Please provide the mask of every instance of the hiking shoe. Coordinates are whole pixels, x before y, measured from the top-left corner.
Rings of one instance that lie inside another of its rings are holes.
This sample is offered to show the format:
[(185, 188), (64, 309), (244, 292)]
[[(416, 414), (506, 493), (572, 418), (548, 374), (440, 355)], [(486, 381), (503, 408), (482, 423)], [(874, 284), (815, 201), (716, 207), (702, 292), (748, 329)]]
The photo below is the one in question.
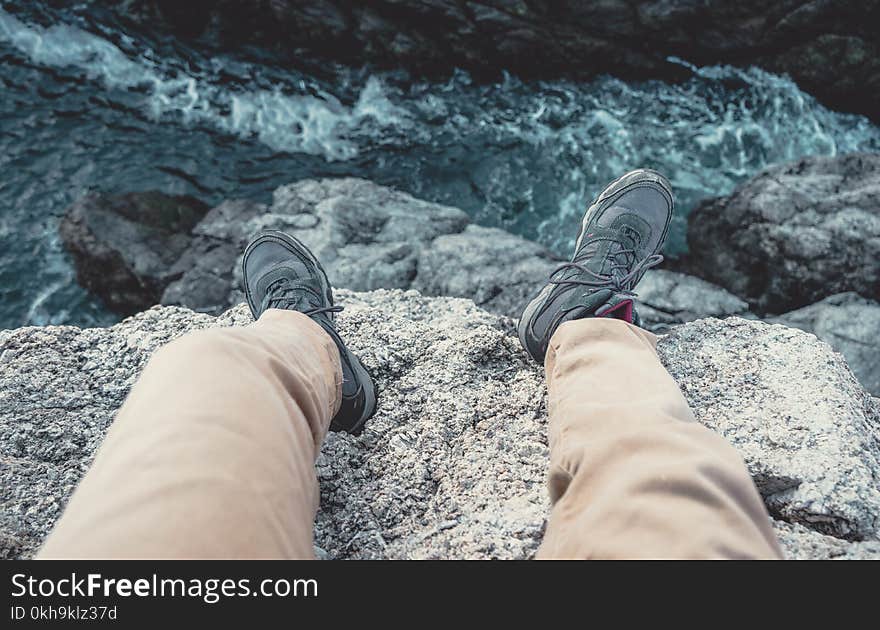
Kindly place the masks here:
[(375, 411), (376, 399), (374, 383), (360, 361), (344, 344), (335, 328), (335, 313), (341, 311), (343, 307), (334, 305), (332, 290), (325, 271), (310, 250), (297, 239), (278, 231), (267, 231), (258, 235), (247, 247), (243, 256), (242, 269), (244, 288), (249, 307), (256, 320), (266, 309), (275, 308), (299, 311), (313, 319), (330, 335), (339, 350), (343, 377), (341, 405), (330, 426), (331, 431), (345, 431), (357, 435)]
[(630, 172), (608, 185), (586, 211), (571, 261), (563, 264), (551, 273), (548, 283), (523, 311), (518, 324), (518, 336), (523, 347), (538, 363), (543, 363), (550, 338), (562, 322), (588, 317), (612, 317), (639, 325), (640, 321), (634, 307), (634, 288), (648, 269), (660, 263), (664, 259), (659, 253), (665, 241), (674, 206), (672, 190), (668, 181), (658, 173), (644, 168)]

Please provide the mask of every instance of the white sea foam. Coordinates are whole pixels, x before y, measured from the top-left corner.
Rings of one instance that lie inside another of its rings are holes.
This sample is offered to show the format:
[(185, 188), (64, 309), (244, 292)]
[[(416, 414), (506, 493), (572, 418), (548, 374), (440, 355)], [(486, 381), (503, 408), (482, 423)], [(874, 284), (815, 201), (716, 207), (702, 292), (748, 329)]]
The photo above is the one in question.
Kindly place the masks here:
[(26, 55), (32, 63), (50, 67), (73, 67), (85, 73), (90, 79), (100, 81), (108, 88), (144, 91), (144, 109), (155, 119), (176, 115), (186, 123), (207, 123), (224, 132), (257, 139), (274, 150), (320, 155), (329, 160), (345, 160), (357, 155), (358, 145), (349, 139), (363, 123), (372, 122), (381, 126), (406, 124), (406, 113), (386, 99), (381, 80), (375, 77), (368, 79), (355, 103), (348, 107), (331, 94), (320, 92), (316, 95), (291, 93), (291, 85), (280, 85), (272, 90), (238, 91), (214, 84), (203, 77), (191, 75), (179, 68), (164, 68), (151, 60), (152, 54), (128, 55), (111, 42), (74, 26), (59, 24), (47, 28), (25, 23), (0, 8), (0, 40), (10, 44)]
[[(64, 23), (46, 28), (24, 22), (0, 9), (0, 39), (16, 47), (35, 64), (54, 67), (73, 67), (109, 88), (143, 92), (143, 108), (155, 119), (173, 118), (189, 124), (207, 124), (223, 132), (256, 139), (274, 150), (323, 156), (329, 160), (349, 160), (384, 136), (399, 138), (404, 149), (419, 141), (431, 145), (440, 132), (458, 137), (467, 145), (473, 137), (484, 142), (553, 148), (548, 157), (573, 161), (576, 168), (601, 176), (636, 163), (653, 161), (674, 167), (673, 177), (693, 183), (712, 176), (712, 189), (723, 190), (767, 164), (811, 154), (832, 154), (880, 144), (877, 128), (864, 118), (830, 112), (802, 93), (790, 79), (752, 68), (696, 67), (674, 58), (694, 72), (694, 80), (674, 85), (657, 82), (633, 85), (607, 77), (591, 83), (547, 82), (527, 85), (509, 76), (495, 86), (476, 86), (461, 72), (446, 84), (414, 84), (410, 90), (390, 89), (378, 76), (367, 79), (354, 103), (346, 104), (329, 92), (303, 89), (293, 77), (271, 89), (224, 85), (170, 60), (157, 62), (153, 52), (130, 53), (95, 34)], [(732, 100), (722, 82), (739, 82), (745, 89)]]

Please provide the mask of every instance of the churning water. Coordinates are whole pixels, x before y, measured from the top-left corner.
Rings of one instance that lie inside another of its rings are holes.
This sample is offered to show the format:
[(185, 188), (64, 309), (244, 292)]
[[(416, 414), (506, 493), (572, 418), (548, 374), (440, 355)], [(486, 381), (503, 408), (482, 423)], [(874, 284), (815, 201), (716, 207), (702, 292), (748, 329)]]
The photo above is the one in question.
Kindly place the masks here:
[(356, 175), (394, 186), (424, 198), (464, 208), (481, 224), (499, 226), (541, 242), (562, 253), (570, 246), (585, 203), (609, 180), (634, 167), (651, 166), (668, 174), (676, 189), (681, 210), (667, 249), (674, 254), (684, 248), (684, 215), (700, 198), (727, 193), (738, 182), (770, 164), (812, 154), (832, 154), (860, 150), (880, 151), (880, 129), (862, 117), (828, 111), (786, 78), (755, 69), (695, 68), (693, 78), (677, 86), (659, 82), (627, 83), (608, 77), (585, 83), (562, 81), (526, 83), (512, 77), (491, 85), (475, 84), (463, 72), (442, 83), (411, 82), (404, 73), (374, 74), (332, 66), (309, 74), (279, 67), (271, 59), (205, 55), (164, 38), (123, 33), (111, 23), (70, 12), (33, 11), (8, 1), (0, 14), (0, 328), (32, 323), (102, 324), (114, 319), (76, 284), (70, 265), (58, 242), (57, 220), (71, 201), (91, 189), (118, 192), (153, 189), (192, 194), (213, 204), (231, 196), (267, 201), (276, 186), (307, 177)]

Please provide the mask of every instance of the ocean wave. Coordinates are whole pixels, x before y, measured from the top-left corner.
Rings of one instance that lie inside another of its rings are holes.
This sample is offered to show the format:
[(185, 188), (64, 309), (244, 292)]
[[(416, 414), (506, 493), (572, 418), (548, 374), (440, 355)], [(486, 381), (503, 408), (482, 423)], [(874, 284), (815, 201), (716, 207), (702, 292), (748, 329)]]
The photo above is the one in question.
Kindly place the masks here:
[[(476, 85), (462, 72), (444, 84), (424, 83), (388, 86), (384, 77), (369, 76), (350, 105), (326, 89), (305, 89), (295, 78), (275, 77), (272, 89), (252, 89), (245, 80), (231, 86), (212, 78), (209, 71), (189, 72), (174, 59), (158, 61), (162, 56), (151, 50), (126, 51), (99, 35), (65, 23), (46, 27), (27, 23), (0, 9), (0, 38), (26, 55), (34, 65), (75, 69), (108, 88), (143, 93), (143, 110), (158, 121), (166, 117), (189, 124), (208, 124), (223, 132), (257, 140), (274, 150), (323, 156), (326, 160), (350, 160), (379, 140), (405, 148), (418, 144), (435, 145), (449, 135), (467, 144), (471, 138), (503, 145), (554, 146), (559, 158), (573, 157), (582, 169), (601, 161), (614, 168), (646, 160), (697, 166), (693, 169), (679, 169), (682, 181), (702, 179), (696, 170), (721, 172), (723, 188), (765, 165), (807, 154), (833, 154), (880, 144), (877, 128), (864, 118), (828, 111), (789, 80), (755, 68), (741, 69), (724, 66), (701, 68), (676, 60), (692, 70), (695, 78), (675, 85), (655, 81), (633, 84), (606, 77), (587, 83), (561, 81), (524, 83), (512, 77), (493, 85)], [(259, 75), (260, 67), (245, 67), (242, 76)]]
[(353, 106), (346, 106), (335, 96), (326, 92), (303, 94), (289, 93), (297, 88), (290, 84), (280, 84), (269, 90), (234, 90), (194, 74), (190, 74), (173, 64), (153, 61), (159, 56), (152, 51), (143, 52), (134, 57), (106, 39), (74, 26), (61, 24), (45, 27), (26, 23), (0, 9), (0, 41), (10, 44), (26, 55), (32, 63), (47, 67), (74, 68), (109, 89), (143, 92), (143, 110), (157, 120), (169, 117), (191, 124), (200, 123), (210, 124), (221, 131), (247, 138), (255, 138), (276, 151), (297, 152), (322, 156), (329, 160), (344, 160), (357, 156), (358, 146), (347, 138), (368, 121), (384, 126), (400, 127), (407, 120), (405, 111), (391, 104), (384, 94), (381, 79), (370, 76)]

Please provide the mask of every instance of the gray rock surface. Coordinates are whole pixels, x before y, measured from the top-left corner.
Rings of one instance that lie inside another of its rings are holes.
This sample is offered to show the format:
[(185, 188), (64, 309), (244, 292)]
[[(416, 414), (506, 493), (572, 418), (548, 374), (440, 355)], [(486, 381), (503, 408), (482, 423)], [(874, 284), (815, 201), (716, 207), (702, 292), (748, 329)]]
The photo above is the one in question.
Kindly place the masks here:
[(335, 0), (304, 2), (293, 0), (219, 0), (211, 2), (183, 3), (160, 0), (91, 0), (123, 9), (126, 18), (169, 28), (180, 37), (206, 39), (226, 48), (254, 44), (270, 47), (295, 62), (305, 57), (334, 59), (360, 66), (365, 63), (441, 75), (462, 67), (478, 75), (496, 77), (503, 69), (540, 80), (562, 75), (585, 79), (603, 73), (629, 78), (677, 78), (684, 68), (669, 61), (671, 54), (697, 64), (724, 63), (759, 65), (787, 74), (834, 107), (880, 117), (880, 47), (875, 29), (880, 20), (880, 1), (845, 2), (785, 0), (769, 3), (756, 0), (613, 0), (542, 2), (534, 0), (487, 0), (460, 2), (445, 0), (382, 0), (366, 3)]
[(875, 396), (880, 396), (880, 303), (862, 297), (855, 293), (850, 292), (831, 296), (813, 305), (781, 315), (773, 321), (797, 328), (814, 334), (844, 356), (849, 366), (867, 390)]
[(420, 254), (418, 275), (411, 286), (426, 295), (467, 296), (482, 308), (517, 318), (526, 304), (534, 297), (560, 262), (553, 257), (541, 246), (498, 229), (469, 225), (462, 233), (439, 236)]
[(241, 254), (249, 239), (262, 228), (286, 231), (306, 243), (323, 263), (334, 285), (360, 291), (382, 288), (418, 288), (426, 294), (467, 297), (492, 310), (512, 315), (519, 310), (526, 294), (546, 278), (554, 264), (549, 253), (536, 244), (497, 229), (471, 225), (469, 217), (459, 209), (423, 201), (367, 180), (349, 179), (306, 180), (276, 189), (271, 206), (239, 201), (224, 203), (209, 212), (194, 230), (195, 239), (171, 271), (180, 277), (168, 286), (161, 300), (165, 304), (184, 305), (201, 311), (217, 313), (241, 300), (239, 268)]
[(637, 309), (645, 327), (655, 332), (666, 332), (673, 326), (707, 317), (725, 318), (731, 316), (754, 318), (749, 312), (747, 303), (719, 287), (694, 276), (668, 270), (650, 270), (642, 279), (636, 288), (638, 294)]
[[(539, 544), (548, 508), (544, 485), (547, 451), (543, 376), (520, 349), (509, 319), (483, 311), (464, 299), (420, 297), (416, 292), (380, 291), (369, 293), (337, 292), (346, 309), (340, 316), (341, 332), (376, 377), (381, 393), (377, 414), (361, 437), (332, 434), (317, 461), (322, 494), (315, 541), (323, 558), (530, 558)], [(879, 407), (859, 387), (841, 359), (811, 335), (783, 327), (737, 319), (702, 321), (681, 326), (661, 342), (660, 352), (691, 403), (699, 420), (725, 434), (742, 452), (774, 515), (794, 524), (776, 523), (786, 550), (791, 557), (877, 557)], [(219, 318), (177, 307), (156, 307), (109, 328), (35, 327), (0, 332), (0, 552), (5, 557), (30, 556), (49, 530), (77, 481), (81, 477), (113, 416), (150, 354), (164, 342), (195, 328), (245, 324), (251, 319), (245, 306), (238, 306)]]
[(129, 315), (157, 303), (169, 279), (169, 269), (189, 245), (190, 231), (209, 209), (198, 199), (187, 196), (171, 196), (156, 192), (139, 192), (120, 195), (89, 194), (70, 206), (60, 224), (59, 231), (63, 244), (73, 257), (79, 283), (100, 297), (111, 310), (122, 315)]
[(166, 289), (162, 301), (166, 304), (178, 304), (216, 313), (239, 301), (239, 267), (241, 255), (249, 239), (262, 229), (278, 229), (292, 234), (307, 244), (322, 262), (335, 285), (360, 290), (367, 290), (380, 287), (395, 288), (409, 286), (417, 271), (417, 253), (424, 243), (438, 234), (461, 230), (468, 222), (467, 214), (459, 210), (424, 202), (363, 180), (341, 179), (337, 180), (308, 180), (276, 189), (271, 206), (241, 201), (227, 201), (211, 211), (195, 230), (196, 238), (175, 267), (183, 275)]
[(880, 542), (875, 540), (856, 542), (848, 542), (835, 537), (822, 534), (798, 524), (793, 524), (780, 521), (774, 521), (774, 528), (787, 557), (795, 559), (810, 560), (873, 560), (880, 559)]
[[(271, 206), (245, 201), (226, 201), (210, 211), (186, 234), (178, 232), (169, 237), (174, 247), (153, 243), (154, 251), (139, 278), (149, 276), (151, 290), (130, 301), (128, 309), (146, 308), (145, 297), (161, 295), (162, 303), (217, 314), (242, 300), (239, 272), (240, 257), (250, 237), (261, 229), (280, 229), (296, 236), (308, 245), (324, 264), (335, 286), (363, 292), (380, 288), (417, 289), (424, 295), (466, 297), (490, 311), (517, 318), (524, 304), (541, 288), (559, 261), (540, 245), (495, 228), (473, 225), (462, 210), (419, 200), (407, 194), (360, 179), (306, 180), (276, 189)], [(747, 305), (720, 288), (695, 277), (669, 271), (653, 270), (645, 276), (638, 288), (642, 301), (639, 313), (654, 331), (706, 316), (744, 315)], [(122, 256), (137, 257), (151, 239), (150, 227), (143, 236), (133, 228), (125, 234), (132, 243), (122, 242), (122, 236), (115, 236), (119, 259), (109, 259), (100, 248), (90, 259), (87, 241), (80, 241), (81, 256), (75, 261), (82, 274), (98, 268), (109, 278), (128, 273), (130, 266)], [(112, 300), (115, 289), (108, 282), (88, 285), (101, 296)], [(112, 215), (113, 206), (106, 214), (113, 220), (128, 225), (126, 218)], [(73, 207), (95, 207), (91, 197)]]
[[(541, 246), (498, 229), (473, 225), (463, 210), (419, 200), (407, 194), (360, 179), (306, 180), (276, 189), (271, 206), (245, 201), (227, 201), (208, 212), (200, 221), (188, 198), (173, 198), (157, 193), (139, 193), (116, 197), (89, 195), (72, 207), (62, 224), (61, 233), (74, 254), (78, 273), (85, 284), (121, 312), (138, 311), (160, 298), (163, 304), (184, 306), (215, 315), (242, 301), (239, 271), (241, 254), (252, 235), (264, 228), (283, 230), (301, 239), (320, 257), (335, 285), (361, 291), (383, 288), (417, 289), (424, 295), (466, 297), (488, 310), (515, 318), (560, 262)], [(705, 317), (752, 316), (747, 303), (722, 288), (694, 276), (666, 270), (650, 270), (637, 287), (642, 325), (655, 332), (666, 332), (673, 326)], [(849, 303), (845, 308), (835, 301), (779, 320), (815, 333), (845, 355), (871, 392), (879, 391), (875, 339), (880, 331), (875, 310)], [(736, 250), (713, 249), (716, 257), (736, 255)]]
[(834, 157), (807, 158), (793, 163), (770, 168), (739, 187), (729, 196), (704, 202), (688, 216), (689, 271), (721, 286), (749, 302), (756, 312), (779, 314), (814, 303), (836, 293), (854, 291), (868, 298), (880, 299), (880, 154), (853, 154)]
[(660, 341), (658, 349), (667, 368), (679, 384), (699, 421), (727, 437), (742, 455), (772, 515), (784, 521), (799, 523), (817, 531), (850, 540), (877, 539), (880, 522), (880, 449), (877, 401), (863, 390), (840, 355), (813, 336), (792, 328), (735, 318), (725, 320), (707, 319), (678, 327)]

